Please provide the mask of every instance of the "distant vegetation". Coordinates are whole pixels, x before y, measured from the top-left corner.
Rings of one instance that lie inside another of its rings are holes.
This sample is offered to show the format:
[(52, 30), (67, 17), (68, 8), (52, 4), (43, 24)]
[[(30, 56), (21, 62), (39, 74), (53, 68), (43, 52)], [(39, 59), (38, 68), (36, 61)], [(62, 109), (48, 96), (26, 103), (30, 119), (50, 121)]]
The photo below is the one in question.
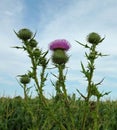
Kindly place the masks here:
[[(74, 94), (73, 96), (69, 97), (68, 98), (69, 102), (67, 102), (63, 99), (56, 101), (55, 97), (52, 97), (52, 99), (46, 100), (46, 106), (41, 105), (39, 102), (39, 98), (37, 97), (33, 99), (30, 99), (30, 98), (26, 101), (20, 97), (14, 97), (13, 99), (7, 98), (0, 98), (0, 130), (81, 130), (82, 128), (82, 121), (84, 114), (85, 102), (80, 99), (76, 99)], [(107, 101), (103, 102), (100, 102), (99, 105), (99, 111), (98, 109), (99, 115), (98, 120), (99, 130), (116, 130), (117, 128), (117, 102), (115, 101)], [(94, 124), (94, 119), (93, 115), (96, 109), (96, 103), (94, 102), (90, 102), (90, 109), (87, 115), (85, 126), (84, 130), (93, 130)]]

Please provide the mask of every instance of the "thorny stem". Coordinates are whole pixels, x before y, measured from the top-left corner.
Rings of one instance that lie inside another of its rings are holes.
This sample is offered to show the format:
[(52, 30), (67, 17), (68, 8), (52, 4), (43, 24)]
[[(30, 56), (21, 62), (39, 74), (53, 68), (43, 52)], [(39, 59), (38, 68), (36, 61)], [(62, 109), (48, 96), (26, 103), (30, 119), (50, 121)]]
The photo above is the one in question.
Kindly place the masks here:
[(60, 88), (61, 86), (65, 97), (67, 97), (67, 93), (65, 83), (65, 77), (63, 73), (64, 68), (63, 65), (59, 65), (58, 67), (59, 75), (59, 80)]
[(28, 53), (30, 58), (31, 58), (32, 67), (33, 73), (33, 78), (35, 82), (37, 87), (38, 94), (39, 96), (39, 87), (40, 89), (39, 82), (37, 76), (37, 65), (35, 63), (32, 53), (32, 51), (31, 51), (29, 46), (28, 45), (26, 49)]
[[(87, 96), (86, 101), (89, 102), (89, 99), (91, 95), (91, 89), (92, 85), (90, 84), (92, 84), (92, 80), (94, 71), (95, 67), (94, 69), (94, 64), (96, 56), (95, 57), (95, 54), (93, 58), (89, 59), (89, 64), (91, 65), (88, 65), (89, 72), (88, 85), (87, 89), (89, 90), (87, 90), (88, 92)], [(90, 54), (97, 52), (95, 51), (96, 45), (94, 45), (91, 47), (91, 51), (89, 55), (92, 55)]]
[[(85, 109), (83, 119), (82, 126), (82, 130), (86, 129), (85, 128), (86, 118), (88, 113), (89, 107), (89, 100), (91, 96), (92, 82), (93, 75), (94, 71), (95, 67), (94, 69), (94, 64), (96, 57), (95, 53), (93, 56), (93, 58), (89, 59), (91, 58), (87, 59), (89, 60), (88, 69), (88, 74), (89, 76), (87, 78), (88, 83), (87, 90), (88, 91), (85, 101)], [(89, 56), (92, 56), (90, 55), (96, 52), (96, 50), (95, 52), (96, 46), (97, 45), (92, 45), (90, 49), (90, 50)]]
[[(66, 77), (63, 72), (64, 72), (65, 66), (66, 65), (62, 64), (57, 66), (58, 67), (59, 75), (58, 79), (59, 83), (59, 89), (58, 89), (60, 94), (60, 91), (61, 93), (60, 87), (62, 87), (62, 90), (65, 98), (64, 101), (66, 108), (67, 111), (66, 112), (70, 114), (69, 119), (71, 122), (72, 128), (74, 129), (75, 128), (73, 119), (72, 114), (70, 110), (69, 101), (67, 97), (67, 92), (65, 82)], [(70, 130), (71, 126), (67, 125), (70, 127), (68, 129)]]
[(100, 98), (97, 98), (96, 107), (94, 118), (94, 130), (99, 130), (99, 113), (98, 115), (99, 107), (99, 102)]
[(41, 79), (40, 83), (39, 92), (41, 97), (41, 101), (42, 100), (44, 104), (46, 104), (45, 99), (45, 97), (43, 95), (43, 91), (44, 83), (46, 79), (46, 77), (44, 77), (46, 67), (44, 66), (42, 66), (42, 70), (41, 75), (40, 73)]
[(40, 75), (41, 76), (41, 80), (39, 90), (40, 90), (40, 94), (43, 95), (43, 90), (45, 78), (44, 77), (45, 71), (45, 67), (42, 66), (42, 71)]
[(25, 83), (23, 87), (24, 91), (24, 99), (27, 100), (27, 92), (26, 88), (27, 88)]
[(44, 66), (42, 66), (42, 71), (40, 75), (41, 77), (40, 85), (39, 83), (37, 75), (37, 65), (32, 53), (32, 50), (30, 49), (30, 45), (29, 47), (26, 43), (24, 43), (26, 46), (26, 50), (29, 55), (29, 56), (31, 60), (32, 66), (33, 78), (36, 84), (36, 89), (37, 93), (40, 98), (40, 102), (42, 103), (42, 101), (45, 105), (45, 99), (43, 95), (43, 88), (45, 79), (44, 76), (46, 67)]

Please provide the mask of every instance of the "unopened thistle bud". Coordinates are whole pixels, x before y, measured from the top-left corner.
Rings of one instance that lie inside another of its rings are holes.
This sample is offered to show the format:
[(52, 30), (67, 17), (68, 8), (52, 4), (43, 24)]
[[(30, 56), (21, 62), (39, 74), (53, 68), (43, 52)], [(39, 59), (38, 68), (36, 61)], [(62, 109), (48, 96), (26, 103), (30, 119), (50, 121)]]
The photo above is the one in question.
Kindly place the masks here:
[(39, 57), (41, 55), (41, 51), (37, 48), (33, 51), (33, 55), (37, 57)]
[(53, 53), (52, 58), (53, 63), (60, 64), (64, 64), (68, 61), (69, 57), (67, 56), (66, 52), (60, 49), (56, 49)]
[(47, 64), (46, 58), (42, 57), (40, 57), (39, 62), (40, 65), (44, 66), (48, 65)]
[(89, 43), (97, 45), (97, 44), (101, 42), (101, 38), (100, 35), (94, 32), (90, 33), (87, 37), (87, 40)]
[(36, 47), (38, 43), (35, 39), (31, 39), (29, 42), (30, 47), (34, 48), (35, 47)]
[(17, 34), (19, 38), (25, 41), (31, 38), (32, 36), (32, 32), (28, 29), (24, 29), (26, 28), (19, 30), (18, 34)]
[(20, 79), (20, 82), (23, 84), (28, 84), (30, 81), (30, 79), (28, 75), (22, 75)]

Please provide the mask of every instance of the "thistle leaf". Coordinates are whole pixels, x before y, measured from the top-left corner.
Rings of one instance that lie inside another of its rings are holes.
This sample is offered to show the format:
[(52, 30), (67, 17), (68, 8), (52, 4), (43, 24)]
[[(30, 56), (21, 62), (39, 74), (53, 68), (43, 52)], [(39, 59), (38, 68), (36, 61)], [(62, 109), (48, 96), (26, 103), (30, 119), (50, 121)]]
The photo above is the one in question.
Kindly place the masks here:
[(81, 96), (82, 97), (85, 99), (87, 98), (77, 89), (76, 90)]
[(52, 75), (58, 79), (58, 78), (55, 74), (51, 73)]
[(52, 80), (50, 80), (53, 86), (55, 87), (55, 82), (54, 84)]
[(87, 44), (83, 44), (80, 42), (76, 40), (75, 41), (86, 48), (90, 48)]
[(48, 53), (49, 51), (46, 51), (43, 56), (44, 58)]
[(14, 46), (10, 48), (22, 49), (23, 49), (23, 47), (15, 46)]
[(82, 71), (85, 75), (86, 71), (82, 62), (81, 63)]
[(105, 37), (101, 39), (100, 42), (102, 42), (105, 38)]
[(103, 94), (101, 95), (103, 96), (107, 95), (111, 93), (111, 91), (107, 92), (106, 92)]
[(104, 77), (101, 81), (94, 85), (96, 85), (97, 86), (101, 84), (104, 80)]
[(14, 32), (18, 38), (19, 38), (19, 37), (18, 33), (14, 30)]

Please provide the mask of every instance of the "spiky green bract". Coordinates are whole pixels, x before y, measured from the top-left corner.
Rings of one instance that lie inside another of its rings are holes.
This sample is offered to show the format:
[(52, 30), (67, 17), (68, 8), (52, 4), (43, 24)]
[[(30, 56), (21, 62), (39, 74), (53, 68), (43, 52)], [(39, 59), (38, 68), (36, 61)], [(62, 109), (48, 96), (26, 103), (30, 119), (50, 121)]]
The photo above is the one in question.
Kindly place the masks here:
[(26, 75), (22, 75), (20, 78), (20, 82), (23, 84), (27, 84), (31, 81), (30, 80), (29, 76), (25, 74)]
[(96, 45), (101, 42), (101, 38), (100, 35), (94, 32), (90, 33), (87, 37), (87, 41), (92, 44), (96, 44)]
[(33, 34), (29, 29), (24, 28), (24, 29), (19, 30), (19, 33), (18, 31), (17, 35), (20, 39), (25, 41), (31, 39), (31, 38)]
[(52, 59), (53, 63), (57, 64), (61, 65), (59, 64), (63, 64), (67, 63), (67, 62), (69, 58), (66, 53), (66, 52), (60, 49), (55, 49), (57, 50), (54, 50), (52, 57)]

